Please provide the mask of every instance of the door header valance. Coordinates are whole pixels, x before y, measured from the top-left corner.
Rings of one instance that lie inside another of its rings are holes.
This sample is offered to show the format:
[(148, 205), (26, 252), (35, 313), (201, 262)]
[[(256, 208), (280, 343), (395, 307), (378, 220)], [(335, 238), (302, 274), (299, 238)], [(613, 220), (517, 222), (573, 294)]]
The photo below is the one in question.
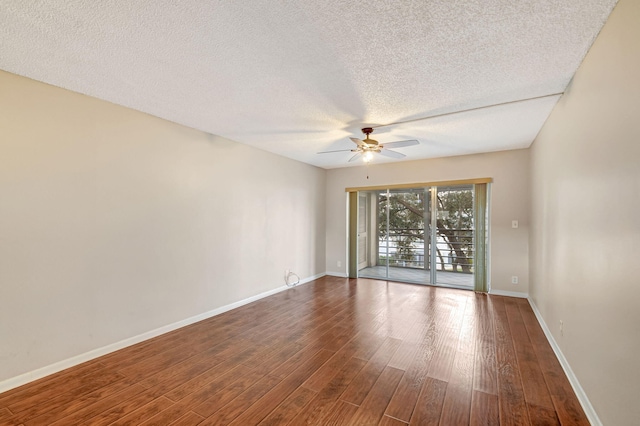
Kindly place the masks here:
[(435, 186), (446, 186), (457, 185), (474, 184), (493, 183), (493, 178), (477, 178), (475, 179), (452, 180), (446, 181), (439, 181), (415, 183), (410, 183), (390, 185), (381, 185), (362, 187), (351, 187), (345, 188), (345, 192), (369, 191), (391, 189), (400, 189), (415, 188)]

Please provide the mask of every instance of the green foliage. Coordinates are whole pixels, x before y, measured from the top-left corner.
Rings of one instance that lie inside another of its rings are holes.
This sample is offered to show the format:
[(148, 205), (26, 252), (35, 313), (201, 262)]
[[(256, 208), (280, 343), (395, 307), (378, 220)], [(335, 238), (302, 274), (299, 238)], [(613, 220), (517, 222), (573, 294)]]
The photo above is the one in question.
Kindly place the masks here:
[[(451, 261), (452, 266), (452, 270), (457, 272), (459, 267), (465, 272), (471, 272), (471, 268), (473, 261), (473, 193), (469, 190), (449, 190), (438, 193), (438, 234), (446, 243), (449, 253), (447, 254)], [(441, 261), (442, 269), (444, 269), (444, 261), (442, 253), (439, 253)]]
[[(396, 250), (395, 259), (392, 260), (395, 265), (399, 264), (409, 266), (420, 266), (415, 261), (416, 250), (413, 245), (415, 242), (420, 241), (424, 238), (424, 229), (425, 225), (424, 214), (424, 208), (426, 197), (429, 195), (422, 192), (407, 192), (405, 193), (391, 193), (389, 199), (389, 238), (396, 242)], [(387, 216), (386, 211), (387, 199), (386, 195), (380, 197), (379, 201), (380, 205), (379, 225), (380, 235), (386, 238), (387, 226)]]

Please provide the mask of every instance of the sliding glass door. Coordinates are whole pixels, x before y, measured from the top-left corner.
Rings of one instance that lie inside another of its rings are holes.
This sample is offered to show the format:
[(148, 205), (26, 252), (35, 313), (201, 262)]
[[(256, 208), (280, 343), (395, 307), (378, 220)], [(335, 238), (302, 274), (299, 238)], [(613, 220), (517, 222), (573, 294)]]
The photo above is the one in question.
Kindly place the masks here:
[(474, 185), (437, 186), (402, 189), (391, 189), (359, 192), (358, 219), (358, 277), (364, 277), (424, 284), (439, 284), (470, 289), (474, 287), (474, 254), (475, 250), (474, 227)]
[(473, 185), (438, 187), (435, 194), (436, 204), (435, 243), (436, 283), (462, 287), (473, 288), (474, 282), (474, 248)]

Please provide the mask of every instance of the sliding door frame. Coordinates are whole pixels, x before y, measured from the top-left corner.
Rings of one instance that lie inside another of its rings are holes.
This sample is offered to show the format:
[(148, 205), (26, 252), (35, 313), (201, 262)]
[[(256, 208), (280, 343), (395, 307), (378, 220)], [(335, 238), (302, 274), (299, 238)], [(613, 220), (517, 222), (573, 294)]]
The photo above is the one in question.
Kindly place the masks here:
[(428, 229), (430, 242), (429, 247), (425, 247), (425, 266), (428, 255), (430, 268), (430, 285), (438, 285), (436, 275), (437, 260), (434, 252), (437, 241), (437, 215), (432, 210), (437, 207), (437, 187), (473, 185), (474, 203), (474, 256), (473, 260), (474, 272), (474, 290), (478, 292), (488, 292), (489, 288), (488, 271), (488, 234), (489, 184), (492, 183), (492, 178), (479, 178), (475, 179), (449, 181), (427, 182), (408, 184), (346, 188), (348, 198), (349, 268), (348, 274), (350, 278), (358, 278), (358, 255), (357, 251), (358, 241), (358, 214), (359, 192), (381, 191), (383, 190), (428, 188), (430, 192), (429, 225), (425, 220), (425, 233)]

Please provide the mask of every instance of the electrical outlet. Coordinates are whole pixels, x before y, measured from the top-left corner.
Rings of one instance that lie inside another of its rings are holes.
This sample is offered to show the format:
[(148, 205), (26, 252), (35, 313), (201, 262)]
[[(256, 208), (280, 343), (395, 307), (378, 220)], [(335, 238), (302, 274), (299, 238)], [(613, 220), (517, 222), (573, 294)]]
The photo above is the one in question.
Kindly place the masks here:
[(512, 276), (511, 279), (511, 283), (514, 284), (518, 284), (519, 281), (518, 276)]
[(563, 322), (564, 321), (560, 320), (560, 333), (562, 337), (564, 335)]
[(337, 261), (337, 267), (340, 268), (342, 267), (342, 263), (341, 261)]

